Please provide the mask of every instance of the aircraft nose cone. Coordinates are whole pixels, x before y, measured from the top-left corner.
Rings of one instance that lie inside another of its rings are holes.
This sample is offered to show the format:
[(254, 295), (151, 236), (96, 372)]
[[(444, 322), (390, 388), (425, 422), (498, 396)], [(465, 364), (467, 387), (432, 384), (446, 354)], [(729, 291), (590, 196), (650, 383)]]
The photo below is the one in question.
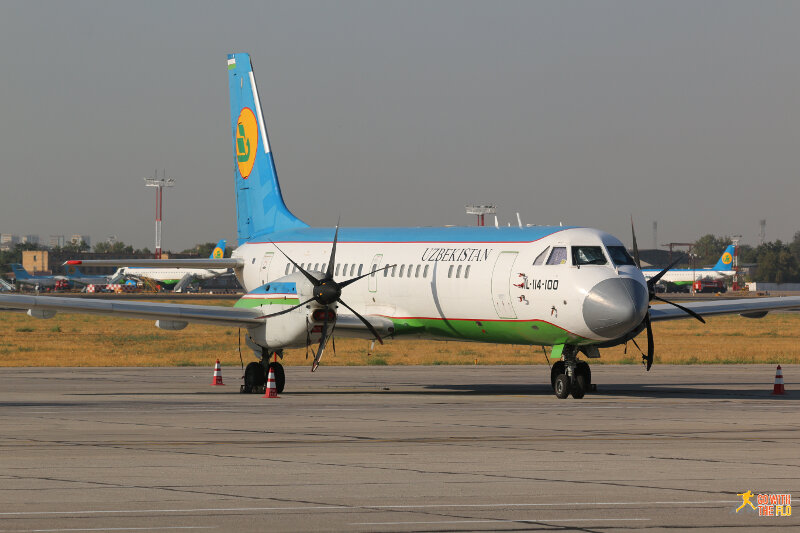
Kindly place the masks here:
[(583, 319), (591, 331), (603, 337), (611, 339), (620, 337), (640, 324), (648, 310), (648, 294), (646, 288), (635, 280), (626, 278), (612, 278), (601, 281), (590, 290), (583, 303)]

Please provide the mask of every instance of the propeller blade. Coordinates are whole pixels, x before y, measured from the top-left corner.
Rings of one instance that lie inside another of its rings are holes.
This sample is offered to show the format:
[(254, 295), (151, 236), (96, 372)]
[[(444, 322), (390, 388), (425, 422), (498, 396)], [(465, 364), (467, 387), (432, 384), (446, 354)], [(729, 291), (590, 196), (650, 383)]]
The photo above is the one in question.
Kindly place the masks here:
[(637, 267), (641, 269), (640, 257), (636, 238), (635, 233), (633, 219), (631, 214), (632, 242), (634, 255), (634, 259)]
[(654, 358), (654, 343), (649, 310), (644, 319), (646, 325), (648, 348), (647, 346), (646, 366), (646, 370), (649, 371), (652, 366)]
[(692, 310), (676, 303), (662, 298), (655, 295), (654, 294), (653, 299), (666, 303), (670, 304), (680, 309), (688, 314), (702, 323), (706, 323), (705, 322), (704, 318)]
[(342, 300), (338, 299), (337, 301), (344, 306), (349, 310), (366, 325), (368, 329), (375, 337), (383, 345), (383, 340), (373, 326), (362, 316), (354, 310)]
[(315, 286), (317, 286), (322, 282), (316, 278), (302, 268), (293, 260), (279, 247), (274, 242), (270, 241), (299, 271)]
[(310, 302), (314, 301), (314, 298), (311, 298), (306, 301), (276, 313), (264, 315), (257, 318), (260, 319), (264, 319), (273, 317), (281, 315), (292, 311), (309, 303)]
[(680, 256), (664, 269), (647, 281), (648, 286), (651, 290), (651, 296), (653, 293), (652, 289), (661, 278), (662, 277), (679, 262), (682, 260), (682, 256)]
[[(342, 289), (352, 283), (370, 275), (374, 273), (371, 271), (362, 275), (345, 281), (339, 284), (339, 288)], [(397, 265), (388, 265), (376, 270), (374, 272), (375, 273), (382, 271)]]
[(336, 248), (337, 244), (340, 219), (337, 222), (336, 229), (332, 245), (331, 253), (326, 273), (326, 279), (331, 279), (333, 278), (335, 258)]
[[(312, 363), (311, 371), (313, 372), (319, 367), (319, 363), (323, 354), (328, 341), (332, 337), (328, 333), (328, 323), (327, 314), (326, 314), (319, 346), (316, 354)], [(335, 320), (331, 329), (331, 335), (335, 327)]]

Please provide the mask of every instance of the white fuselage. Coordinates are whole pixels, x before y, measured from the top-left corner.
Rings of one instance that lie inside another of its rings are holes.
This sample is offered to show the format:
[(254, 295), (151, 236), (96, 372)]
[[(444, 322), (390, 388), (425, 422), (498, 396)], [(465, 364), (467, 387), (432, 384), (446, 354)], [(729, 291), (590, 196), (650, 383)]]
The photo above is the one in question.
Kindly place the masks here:
[[(568, 255), (571, 246), (622, 246), (619, 240), (604, 232), (586, 228), (573, 228), (555, 232), (533, 242), (349, 242), (340, 239), (337, 247), (334, 279), (338, 282), (390, 265), (390, 269), (373, 274), (345, 288), (341, 297), (359, 313), (389, 318), (399, 326), (406, 325), (410, 331), (422, 323), (429, 326), (422, 337), (435, 338), (453, 338), (448, 332), (470, 328), (486, 332), (488, 342), (516, 342), (519, 328), (529, 328), (530, 341), (579, 343), (607, 339), (591, 330), (584, 319), (583, 305), (589, 291), (607, 278), (628, 278), (644, 286), (645, 282), (639, 269), (632, 265), (617, 267), (610, 260), (604, 265), (544, 264), (533, 265), (538, 255), (555, 247), (565, 247)], [(235, 271), (240, 282), (247, 291), (281, 279), (295, 270), (273, 243), (244, 243), (232, 255), (243, 259), (244, 267)], [(331, 250), (330, 242), (298, 242), (274, 240), (283, 251), (304, 269), (324, 273)], [(497, 322), (517, 330), (505, 341)], [(442, 335), (430, 335), (430, 324), (440, 324)], [(641, 321), (645, 310), (637, 309), (641, 314), (636, 320)], [(480, 341), (481, 335), (477, 334), (469, 338)], [(492, 323), (493, 331), (483, 323)]]
[(156, 268), (134, 267), (123, 267), (119, 271), (122, 275), (140, 278), (147, 278), (162, 283), (176, 283), (188, 274), (199, 280), (210, 279), (226, 273), (228, 269), (203, 269), (181, 268)]
[[(675, 270), (671, 270), (662, 276), (661, 281), (677, 284), (690, 284), (699, 279), (724, 279), (729, 278), (735, 275), (735, 271), (731, 270), (724, 271), (711, 269), (679, 269)], [(642, 271), (645, 279), (650, 279), (661, 271), (647, 269)]]

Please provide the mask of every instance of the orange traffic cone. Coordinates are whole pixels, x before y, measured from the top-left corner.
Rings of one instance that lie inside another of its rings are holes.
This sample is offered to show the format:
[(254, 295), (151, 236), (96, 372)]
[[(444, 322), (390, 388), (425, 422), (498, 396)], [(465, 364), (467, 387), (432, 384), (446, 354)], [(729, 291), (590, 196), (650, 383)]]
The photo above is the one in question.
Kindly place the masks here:
[(775, 381), (772, 395), (784, 395), (785, 393), (784, 383), (782, 373), (781, 367), (782, 366), (778, 365), (776, 371)]
[(214, 386), (220, 385), (224, 385), (222, 378), (221, 371), (221, 367), (219, 359), (217, 359), (215, 366), (211, 385)]
[(274, 372), (271, 366), (270, 367), (267, 380), (267, 384), (264, 398), (278, 398)]

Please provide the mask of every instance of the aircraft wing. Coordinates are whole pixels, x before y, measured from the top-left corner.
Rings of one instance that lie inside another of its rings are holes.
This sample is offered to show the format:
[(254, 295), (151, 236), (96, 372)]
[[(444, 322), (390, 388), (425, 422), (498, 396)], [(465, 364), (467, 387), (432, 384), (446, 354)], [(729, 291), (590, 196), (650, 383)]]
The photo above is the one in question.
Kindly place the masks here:
[(39, 318), (50, 318), (58, 311), (121, 316), (125, 317), (169, 321), (176, 323), (195, 323), (248, 328), (256, 327), (264, 324), (264, 319), (257, 319), (264, 313), (257, 309), (234, 308), (230, 307), (174, 304), (134, 301), (81, 298), (0, 294), (0, 308), (6, 308), (28, 310), (30, 315)]
[(204, 258), (200, 259), (112, 259), (90, 260), (70, 260), (65, 262), (63, 266), (110, 266), (172, 268), (203, 268), (218, 269), (242, 267), (244, 264), (243, 260), (239, 258)]
[[(776, 310), (800, 309), (800, 297), (770, 297), (768, 298), (753, 298), (691, 302), (681, 302), (682, 306), (686, 307), (704, 317), (725, 314), (738, 314), (752, 318), (759, 318), (768, 312)], [(650, 310), (651, 320), (655, 321), (690, 318), (688, 314), (673, 306), (666, 304), (652, 306)]]

